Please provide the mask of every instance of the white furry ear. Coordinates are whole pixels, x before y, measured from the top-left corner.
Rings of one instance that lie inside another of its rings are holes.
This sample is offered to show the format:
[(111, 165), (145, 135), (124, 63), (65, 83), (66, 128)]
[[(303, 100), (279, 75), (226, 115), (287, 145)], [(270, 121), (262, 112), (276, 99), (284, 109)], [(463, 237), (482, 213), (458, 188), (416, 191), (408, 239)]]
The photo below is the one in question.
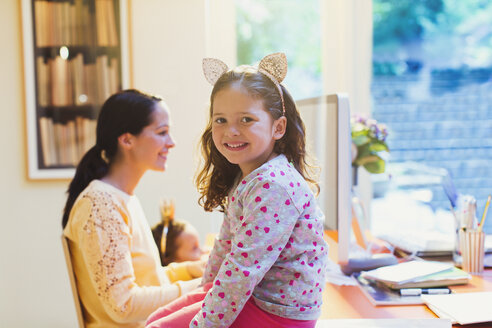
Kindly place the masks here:
[(283, 81), (287, 73), (287, 61), (286, 57), (284, 53), (279, 52), (265, 56), (260, 62), (258, 67), (259, 69), (267, 72), (274, 77), (277, 82), (280, 83)]
[(222, 74), (226, 72), (228, 70), (228, 66), (225, 63), (218, 59), (212, 58), (204, 58), (202, 61), (203, 72), (204, 72), (205, 77), (210, 84), (215, 85), (215, 84)]

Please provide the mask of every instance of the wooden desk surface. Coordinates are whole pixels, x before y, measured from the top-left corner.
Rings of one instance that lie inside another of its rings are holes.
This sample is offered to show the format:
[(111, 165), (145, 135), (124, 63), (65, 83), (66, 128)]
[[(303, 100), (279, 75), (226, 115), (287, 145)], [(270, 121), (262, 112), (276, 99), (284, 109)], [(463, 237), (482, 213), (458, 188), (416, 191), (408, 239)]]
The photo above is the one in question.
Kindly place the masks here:
[[(323, 296), (322, 313), (320, 319), (339, 319), (362, 318), (370, 319), (377, 318), (436, 318), (436, 315), (424, 305), (386, 306), (373, 306), (357, 286), (338, 286), (327, 282)], [(452, 291), (457, 293), (464, 292), (492, 291), (492, 270), (488, 269), (482, 275), (473, 275), (470, 283), (466, 285), (451, 287)], [(337, 244), (332, 238), (325, 238), (330, 246), (330, 258), (336, 262)], [(476, 324), (472, 327), (492, 327), (492, 323), (485, 323), (483, 324)], [(456, 327), (462, 327), (457, 324)]]

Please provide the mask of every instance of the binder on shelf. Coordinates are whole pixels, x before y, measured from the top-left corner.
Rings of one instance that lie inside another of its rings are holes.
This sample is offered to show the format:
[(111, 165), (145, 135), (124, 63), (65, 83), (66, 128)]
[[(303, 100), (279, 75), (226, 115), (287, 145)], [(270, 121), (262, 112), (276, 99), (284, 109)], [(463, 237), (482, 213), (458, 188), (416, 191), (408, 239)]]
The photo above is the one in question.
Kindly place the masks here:
[(68, 149), (69, 161), (68, 161), (71, 165), (76, 166), (78, 162), (78, 157), (76, 140), (76, 136), (75, 121), (68, 121), (66, 125), (67, 127), (67, 133)]
[(38, 102), (40, 106), (49, 106), (51, 103), (51, 96), (50, 92), (51, 88), (50, 68), (48, 63), (44, 61), (44, 58), (40, 56), (36, 57), (37, 69), (37, 76), (38, 98)]
[(39, 120), (40, 133), (42, 149), (43, 161), (44, 166), (48, 167), (56, 164), (56, 161), (53, 155), (54, 150), (53, 143), (53, 130), (52, 132), (53, 127), (51, 119), (42, 116)]

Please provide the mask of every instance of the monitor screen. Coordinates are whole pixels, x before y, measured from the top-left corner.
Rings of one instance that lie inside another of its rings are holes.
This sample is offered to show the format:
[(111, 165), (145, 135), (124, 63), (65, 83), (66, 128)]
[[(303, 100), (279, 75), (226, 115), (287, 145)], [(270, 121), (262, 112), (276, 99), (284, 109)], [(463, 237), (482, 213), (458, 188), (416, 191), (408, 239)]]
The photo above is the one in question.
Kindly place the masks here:
[(343, 94), (330, 95), (300, 100), (296, 102), (299, 111), (306, 127), (307, 151), (315, 157), (316, 164), (320, 169), (319, 181), (321, 190), (318, 198), (319, 204), (325, 215), (325, 227), (329, 230), (336, 230), (338, 234), (338, 263), (344, 263), (348, 261), (351, 235), (351, 173), (351, 137), (349, 104), (347, 95)]

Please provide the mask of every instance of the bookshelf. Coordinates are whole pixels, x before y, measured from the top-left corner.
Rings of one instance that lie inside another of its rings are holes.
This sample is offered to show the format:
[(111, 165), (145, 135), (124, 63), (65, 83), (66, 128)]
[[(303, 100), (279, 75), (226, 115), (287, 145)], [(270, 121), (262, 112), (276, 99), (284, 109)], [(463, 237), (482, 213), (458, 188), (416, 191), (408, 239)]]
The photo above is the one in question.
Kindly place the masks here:
[(68, 179), (73, 176), (75, 167), (84, 153), (95, 144), (95, 130), (97, 117), (102, 104), (110, 95), (129, 86), (128, 40), (127, 25), (127, 0), (22, 0), (22, 15), (26, 119), (28, 179)]

